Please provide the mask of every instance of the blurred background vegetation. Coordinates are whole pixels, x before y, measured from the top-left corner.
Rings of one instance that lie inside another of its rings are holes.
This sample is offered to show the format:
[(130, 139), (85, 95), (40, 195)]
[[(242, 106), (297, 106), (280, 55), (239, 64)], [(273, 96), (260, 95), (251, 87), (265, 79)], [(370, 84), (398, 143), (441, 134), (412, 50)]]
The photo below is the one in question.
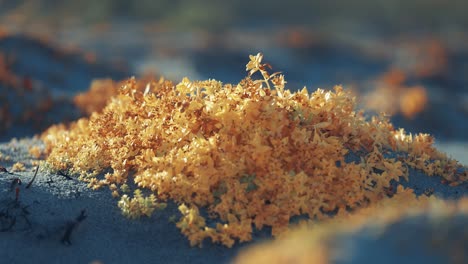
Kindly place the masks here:
[[(83, 52), (87, 62), (100, 62), (117, 67), (130, 76), (160, 75), (176, 82), (185, 76), (191, 79), (215, 79), (227, 83), (235, 83), (245, 77), (245, 65), (249, 54), (264, 53), (266, 62), (270, 63), (274, 70), (285, 74), (288, 89), (297, 90), (305, 86), (312, 90), (319, 88), (330, 89), (335, 85), (341, 85), (356, 94), (359, 104), (367, 109), (392, 115), (392, 120), (397, 127), (404, 127), (413, 132), (429, 132), (438, 138), (468, 141), (468, 68), (468, 0), (333, 0), (321, 1), (291, 0), (287, 1), (249, 0), (218, 1), (214, 0), (27, 0), (0, 0), (0, 37), (17, 34), (23, 37), (37, 39), (65, 50)], [(27, 66), (32, 61), (22, 49), (20, 53)], [(9, 46), (18, 47), (17, 43)], [(6, 47), (3, 52), (8, 55)]]
[(360, 25), (367, 27), (389, 31), (400, 31), (415, 30), (419, 31), (438, 30), (442, 27), (468, 27), (468, 17), (465, 12), (468, 8), (468, 1), (464, 0), (357, 0), (351, 1), (337, 0), (319, 1), (291, 0), (287, 1), (251, 0), (220, 1), (212, 0), (141, 0), (137, 1), (119, 0), (83, 0), (79, 1), (69, 0), (0, 0), (0, 15), (28, 14), (21, 18), (26, 21), (42, 21), (46, 20), (50, 23), (80, 23), (89, 24), (113, 21), (156, 21), (168, 27), (181, 29), (194, 28), (202, 28), (206, 30), (219, 30), (226, 27), (289, 24), (324, 26), (332, 24), (340, 24), (345, 25), (351, 21)]

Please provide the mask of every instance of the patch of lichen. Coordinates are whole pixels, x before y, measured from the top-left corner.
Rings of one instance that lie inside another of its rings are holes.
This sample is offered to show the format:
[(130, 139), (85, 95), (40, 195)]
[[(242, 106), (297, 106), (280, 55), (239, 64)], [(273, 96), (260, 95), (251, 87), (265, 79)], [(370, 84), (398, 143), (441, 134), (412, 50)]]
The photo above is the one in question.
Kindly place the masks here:
[[(326, 218), (332, 212), (349, 210), (384, 198), (391, 181), (408, 176), (407, 166), (424, 170), (429, 175), (438, 174), (455, 184), (466, 181), (466, 175), (456, 174), (459, 164), (440, 153), (432, 146), (433, 139), (428, 135), (421, 134), (414, 137), (394, 128), (384, 117), (375, 117), (368, 122), (360, 112), (355, 112), (355, 100), (338, 85), (333, 91), (318, 90), (310, 94), (306, 88), (294, 93), (285, 89), (284, 76), (278, 73), (270, 74), (267, 70), (267, 64), (262, 64), (262, 55), (250, 56), (247, 68), (249, 75), (237, 85), (221, 83), (213, 80), (191, 81), (186, 78), (176, 85), (169, 81), (150, 82), (143, 86), (135, 79), (130, 79), (123, 84), (118, 95), (112, 98), (103, 110), (66, 127), (62, 125), (53, 126), (43, 134), (49, 164), (57, 170), (65, 170), (76, 174), (96, 188), (105, 185), (136, 185), (140, 188), (151, 190), (154, 195), (146, 204), (140, 193), (134, 204), (151, 206), (150, 210), (127, 210), (126, 215), (132, 217), (146, 215), (159, 205), (156, 200), (172, 199), (181, 205), (179, 209), (183, 216), (177, 225), (194, 245), (200, 245), (206, 237), (230, 247), (236, 241), (250, 241), (253, 227), (260, 229), (264, 226), (271, 226), (273, 236), (287, 230), (291, 216), (306, 214), (312, 219)], [(207, 227), (205, 219), (198, 213), (201, 207), (205, 207), (218, 223), (215, 227)], [(344, 158), (352, 152), (360, 154), (361, 161), (346, 163)], [(388, 152), (401, 153), (400, 157), (386, 158)], [(263, 78), (256, 80), (250, 77), (256, 72), (260, 72)], [(114, 187), (113, 194), (118, 195), (118, 189)], [(99, 174), (105, 174), (104, 179), (99, 179)], [(126, 195), (126, 204), (132, 204)]]
[[(468, 198), (463, 198), (457, 201), (446, 201), (431, 197), (424, 196), (416, 197), (411, 189), (404, 189), (400, 185), (398, 191), (392, 198), (385, 198), (381, 201), (351, 213), (344, 213), (327, 222), (317, 223), (306, 221), (291, 229), (289, 233), (282, 236), (276, 240), (257, 244), (242, 251), (236, 258), (233, 263), (241, 264), (256, 263), (336, 263), (336, 259), (350, 258), (349, 254), (359, 254), (357, 250), (365, 250), (357, 246), (362, 239), (363, 233), (373, 239), (373, 243), (377, 243), (378, 239), (390, 236), (389, 231), (393, 225), (404, 223), (414, 223), (414, 219), (420, 220), (424, 217), (429, 220), (421, 224), (429, 234), (431, 241), (425, 241), (427, 247), (433, 252), (443, 253), (447, 258), (454, 261), (449, 263), (463, 263), (467, 256), (464, 239), (455, 239), (449, 236), (448, 230), (452, 229), (459, 233), (456, 227), (451, 226), (452, 222), (465, 219), (468, 214)], [(401, 243), (394, 252), (389, 251), (389, 254), (401, 255)], [(418, 242), (423, 239), (413, 236), (409, 236), (410, 241)], [(346, 252), (350, 250), (345, 243), (355, 243), (352, 248), (353, 252)], [(352, 240), (344, 243), (340, 243), (346, 239)], [(387, 255), (378, 257), (392, 257)]]

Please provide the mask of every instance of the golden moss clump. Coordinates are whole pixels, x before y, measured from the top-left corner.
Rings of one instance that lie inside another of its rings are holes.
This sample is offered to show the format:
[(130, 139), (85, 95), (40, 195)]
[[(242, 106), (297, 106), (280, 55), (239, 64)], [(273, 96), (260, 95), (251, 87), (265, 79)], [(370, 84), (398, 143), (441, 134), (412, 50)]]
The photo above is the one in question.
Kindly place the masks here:
[[(278, 264), (287, 263), (315, 263), (319, 264), (334, 263), (336, 258), (345, 258), (350, 252), (345, 253), (346, 249), (336, 247), (338, 240), (342, 240), (346, 236), (352, 236), (364, 228), (368, 229), (370, 235), (376, 238), (385, 234), (386, 230), (395, 223), (404, 221), (421, 216), (428, 216), (429, 224), (438, 235), (433, 236), (433, 241), (427, 241), (427, 245), (432, 251), (437, 250), (437, 245), (451, 247), (447, 255), (451, 255), (455, 263), (464, 263), (464, 261), (455, 261), (458, 258), (466, 258), (468, 254), (464, 250), (464, 241), (450, 239), (446, 233), (450, 220), (459, 217), (465, 217), (468, 213), (468, 197), (455, 202), (439, 200), (434, 197), (421, 196), (417, 199), (410, 189), (404, 189), (400, 186), (398, 192), (391, 198), (385, 198), (380, 202), (359, 210), (351, 214), (343, 215), (325, 223), (311, 224), (306, 222), (294, 228), (287, 234), (274, 241), (257, 244), (242, 251), (234, 260), (235, 264), (266, 263)], [(407, 239), (418, 240), (414, 237), (407, 237)], [(442, 243), (450, 243), (450, 245), (439, 245)]]
[(159, 209), (164, 209), (167, 205), (163, 203), (157, 203), (156, 198), (154, 194), (149, 195), (148, 197), (144, 197), (141, 192), (138, 188), (134, 193), (134, 197), (132, 198), (128, 197), (128, 195), (124, 194), (118, 204), (119, 207), (124, 215), (130, 218), (136, 218), (143, 215), (147, 216), (151, 216), (154, 210)]
[[(101, 112), (108, 103), (111, 98), (119, 94), (119, 88), (126, 83), (124, 81), (118, 82), (111, 79), (97, 79), (93, 80), (88, 91), (76, 95), (73, 99), (74, 104), (85, 114), (89, 116), (94, 112)], [(144, 91), (144, 90), (150, 82), (155, 79), (150, 75), (143, 78), (143, 79), (137, 82), (134, 88), (140, 91)], [(156, 85), (160, 82), (153, 82), (153, 85)], [(157, 89), (157, 87), (153, 87), (153, 89)]]
[(88, 115), (92, 114), (94, 112), (100, 112), (107, 104), (109, 99), (118, 93), (117, 83), (111, 79), (96, 79), (98, 80), (93, 80), (89, 89), (87, 92), (76, 95), (73, 100), (75, 105), (84, 113)]
[(33, 146), (28, 149), (28, 153), (33, 157), (37, 159), (41, 158), (43, 154), (43, 152), (41, 148), (37, 146)]
[[(311, 94), (306, 89), (293, 93), (285, 89), (284, 76), (278, 73), (270, 74), (267, 70), (268, 65), (262, 63), (262, 55), (252, 56), (247, 66), (248, 76), (237, 85), (225, 84), (213, 80), (191, 81), (185, 77), (177, 86), (168, 81), (149, 82), (143, 92), (134, 78), (123, 83), (118, 95), (113, 97), (101, 113), (93, 113), (89, 118), (81, 119), (67, 128), (62, 125), (52, 127), (42, 136), (49, 154), (48, 161), (54, 168), (78, 174), (92, 186), (137, 184), (140, 188), (151, 190), (155, 197), (148, 204), (154, 205), (159, 200), (171, 199), (180, 204), (182, 218), (177, 225), (195, 246), (207, 238), (230, 247), (236, 241), (251, 241), (252, 227), (272, 226), (273, 236), (287, 230), (291, 216), (306, 214), (312, 219), (322, 219), (332, 212), (356, 208), (385, 197), (391, 181), (408, 175), (407, 166), (423, 169), (426, 173), (442, 175), (447, 181), (457, 183), (466, 180), (466, 176), (456, 175), (457, 161), (449, 160), (432, 146), (432, 138), (427, 135), (412, 136), (396, 130), (384, 118), (373, 118), (370, 122), (354, 110), (354, 99), (340, 87), (335, 87), (334, 92), (320, 89)], [(218, 224), (208, 227), (198, 210), (204, 206)], [(351, 152), (358, 153), (362, 160), (347, 163), (344, 158)], [(386, 158), (388, 151), (405, 151), (401, 157)], [(125, 213), (130, 216), (148, 213), (137, 206), (136, 210)], [(258, 80), (250, 78), (256, 72), (260, 72), (263, 78)], [(123, 201), (129, 204), (129, 197), (125, 196)], [(113, 188), (114, 195), (118, 195), (118, 188)], [(104, 174), (104, 179), (97, 177)]]
[(26, 171), (26, 168), (24, 164), (20, 162), (15, 162), (17, 163), (13, 164), (12, 169), (13, 172), (22, 172)]

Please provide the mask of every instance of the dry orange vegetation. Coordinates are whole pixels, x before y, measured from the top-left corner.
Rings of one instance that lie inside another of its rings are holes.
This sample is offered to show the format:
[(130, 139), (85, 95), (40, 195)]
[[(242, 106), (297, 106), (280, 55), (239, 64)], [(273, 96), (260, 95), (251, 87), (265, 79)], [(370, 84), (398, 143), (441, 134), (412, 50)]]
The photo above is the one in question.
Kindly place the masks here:
[(428, 96), (425, 87), (421, 86), (409, 86), (403, 85), (407, 78), (405, 74), (400, 70), (396, 69), (392, 69), (384, 74), (376, 81), (377, 89), (374, 90), (366, 96), (365, 103), (368, 108), (384, 112), (388, 114), (393, 115), (400, 112), (404, 116), (409, 119), (413, 118), (418, 114), (425, 110), (428, 103)]
[[(89, 116), (94, 112), (101, 112), (104, 108), (109, 102), (111, 98), (119, 94), (119, 87), (125, 84), (125, 81), (118, 82), (111, 79), (96, 79), (92, 81), (89, 90), (83, 93), (76, 95), (73, 99), (74, 104), (85, 114)], [(137, 82), (135, 88), (140, 91), (143, 91), (150, 82), (154, 81), (154, 77), (151, 76), (153, 75), (149, 75), (140, 80)]]
[(12, 169), (13, 172), (18, 172), (25, 171), (26, 169), (25, 165), (24, 164), (20, 162), (15, 162), (17, 163), (13, 164)]
[(402, 94), (400, 98), (400, 110), (404, 116), (411, 119), (417, 114), (421, 112), (425, 109), (428, 100), (427, 97), (427, 93), (425, 88), (421, 86), (413, 86), (415, 87), (410, 87), (405, 90)]
[[(342, 212), (378, 201), (389, 195), (390, 181), (408, 176), (408, 167), (423, 169), (427, 175), (441, 174), (449, 183), (456, 184), (466, 181), (468, 175), (455, 173), (460, 165), (439, 152), (432, 146), (433, 140), (429, 135), (422, 134), (414, 136), (405, 134), (403, 130), (397, 130), (384, 118), (376, 117), (369, 121), (356, 111), (354, 99), (339, 86), (332, 91), (318, 90), (310, 94), (306, 89), (293, 93), (285, 89), (284, 75), (268, 73), (269, 65), (262, 63), (262, 55), (252, 56), (247, 66), (248, 76), (238, 84), (223, 84), (215, 80), (191, 81), (185, 77), (178, 85), (166, 80), (146, 82), (130, 79), (121, 86), (119, 94), (112, 98), (102, 111), (93, 113), (89, 118), (83, 118), (67, 127), (60, 125), (51, 127), (42, 137), (46, 144), (47, 161), (53, 168), (74, 173), (94, 187), (109, 185), (115, 196), (121, 196), (119, 206), (128, 217), (148, 216), (168, 198), (179, 203), (182, 216), (177, 225), (193, 245), (200, 245), (205, 238), (230, 247), (237, 241), (251, 241), (253, 225), (258, 229), (271, 225), (273, 235), (278, 235), (287, 230), (291, 216), (306, 214), (312, 219), (327, 219), (329, 212)], [(210, 216), (218, 223), (214, 226), (208, 226), (198, 210), (203, 207), (207, 209)], [(128, 192), (134, 182), (141, 189), (151, 190), (150, 196), (138, 189), (133, 197)], [(362, 157), (360, 161), (345, 163), (345, 157), (352, 152)], [(400, 157), (386, 158), (388, 152), (402, 153)], [(258, 71), (263, 78), (256, 80), (251, 77)]]
[(99, 112), (106, 106), (108, 102), (113, 96), (117, 94), (117, 82), (110, 79), (100, 79), (96, 80), (93, 80), (89, 89), (87, 92), (81, 93), (75, 96), (73, 100), (75, 105), (85, 114), (90, 115), (94, 112)]

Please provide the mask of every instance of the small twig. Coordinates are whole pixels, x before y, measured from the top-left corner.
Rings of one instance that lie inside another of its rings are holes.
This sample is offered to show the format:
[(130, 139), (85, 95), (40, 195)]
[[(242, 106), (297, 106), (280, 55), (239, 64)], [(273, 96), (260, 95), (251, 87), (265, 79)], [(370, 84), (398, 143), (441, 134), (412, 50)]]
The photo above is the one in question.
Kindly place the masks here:
[(20, 176), (21, 176), (21, 175), (10, 172), (4, 167), (2, 166), (0, 166), (0, 172), (2, 173), (6, 173), (11, 175)]
[(35, 173), (33, 177), (29, 183), (27, 184), (26, 189), (30, 188), (36, 177), (39, 169), (39, 166), (37, 166), (35, 172)]
[(84, 208), (80, 213), (80, 215), (74, 220), (76, 221), (69, 222), (67, 225), (66, 230), (61, 240), (62, 243), (67, 245), (71, 245), (71, 235), (74, 229), (83, 221), (87, 218), (86, 211)]
[(69, 180), (73, 180), (74, 179), (60, 170), (57, 172), (57, 176), (58, 175), (62, 176)]

